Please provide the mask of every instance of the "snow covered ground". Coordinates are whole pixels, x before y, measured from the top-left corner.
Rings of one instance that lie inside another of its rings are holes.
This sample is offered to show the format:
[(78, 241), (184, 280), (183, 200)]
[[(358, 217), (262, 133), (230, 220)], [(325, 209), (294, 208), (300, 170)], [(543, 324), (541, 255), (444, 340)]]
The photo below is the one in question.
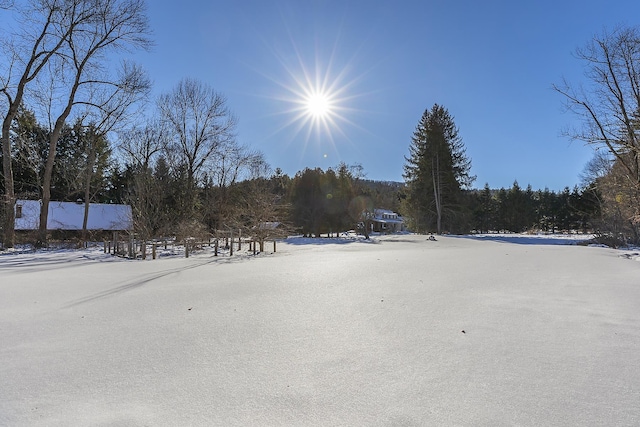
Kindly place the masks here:
[(177, 256), (145, 261), (124, 260), (103, 254), (100, 250), (42, 252), (0, 255), (0, 426), (126, 425), (315, 426), (421, 426), (430, 425), (491, 426), (565, 426), (640, 425), (640, 252), (570, 245), (531, 236), (439, 237), (433, 242), (421, 235), (380, 236), (370, 243), (355, 239), (294, 239), (278, 245), (278, 253), (215, 258), (206, 250), (187, 259)]

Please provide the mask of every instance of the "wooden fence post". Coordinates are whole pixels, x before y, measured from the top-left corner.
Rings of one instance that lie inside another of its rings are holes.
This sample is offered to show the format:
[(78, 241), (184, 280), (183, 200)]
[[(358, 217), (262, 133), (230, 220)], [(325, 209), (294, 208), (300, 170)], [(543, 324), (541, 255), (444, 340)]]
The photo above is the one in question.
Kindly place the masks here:
[(214, 248), (214, 256), (218, 257), (218, 239), (216, 239), (214, 245), (215, 245)]
[(156, 252), (156, 247), (157, 245), (154, 241), (152, 248), (152, 257), (154, 261), (156, 258), (157, 253)]
[(188, 258), (189, 256), (189, 246), (188, 241), (186, 238), (184, 243), (185, 247), (185, 257)]
[(273, 243), (273, 251), (275, 254), (276, 250), (276, 240), (274, 240)]

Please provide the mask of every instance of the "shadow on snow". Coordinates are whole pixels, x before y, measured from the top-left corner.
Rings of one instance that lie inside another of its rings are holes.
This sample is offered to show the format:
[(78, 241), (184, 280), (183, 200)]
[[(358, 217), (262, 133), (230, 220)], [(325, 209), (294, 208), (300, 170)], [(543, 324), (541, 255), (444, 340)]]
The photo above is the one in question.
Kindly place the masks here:
[(483, 241), (492, 241), (504, 243), (512, 243), (526, 245), (577, 245), (578, 243), (590, 240), (593, 236), (589, 235), (582, 235), (582, 237), (566, 235), (531, 235), (509, 234), (479, 234), (477, 235), (451, 235), (447, 237), (464, 238)]

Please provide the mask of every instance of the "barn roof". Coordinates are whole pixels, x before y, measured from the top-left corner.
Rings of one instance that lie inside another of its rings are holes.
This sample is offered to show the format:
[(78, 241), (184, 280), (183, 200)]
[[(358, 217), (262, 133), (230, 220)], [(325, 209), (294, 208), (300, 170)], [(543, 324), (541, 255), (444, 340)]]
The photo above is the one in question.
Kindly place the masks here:
[[(131, 206), (119, 204), (106, 204), (90, 203), (87, 226), (87, 230), (130, 230), (133, 226)], [(47, 230), (82, 230), (85, 203), (50, 201), (47, 225)], [(15, 230), (38, 230), (41, 201), (37, 200), (16, 200), (16, 214), (21, 210), (20, 215), (16, 215), (15, 225)]]

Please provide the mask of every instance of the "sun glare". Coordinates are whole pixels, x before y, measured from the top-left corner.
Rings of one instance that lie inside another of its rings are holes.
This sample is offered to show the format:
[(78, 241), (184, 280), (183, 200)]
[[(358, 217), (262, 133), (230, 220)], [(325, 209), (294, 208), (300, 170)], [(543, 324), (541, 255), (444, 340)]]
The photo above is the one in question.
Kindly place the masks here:
[(312, 93), (306, 100), (306, 110), (309, 115), (314, 118), (318, 119), (325, 118), (331, 114), (331, 100), (329, 96), (325, 94), (321, 93)]
[(284, 107), (273, 113), (285, 117), (280, 126), (274, 131), (274, 135), (287, 128), (291, 128), (289, 142), (300, 142), (303, 154), (308, 146), (313, 143), (323, 150), (329, 148), (338, 153), (338, 144), (351, 141), (350, 136), (345, 132), (345, 128), (360, 128), (350, 117), (359, 112), (354, 106), (356, 99), (365, 95), (356, 91), (363, 75), (351, 76), (352, 70), (357, 68), (356, 57), (341, 57), (336, 50), (340, 44), (336, 42), (331, 52), (324, 56), (316, 49), (304, 51), (291, 39), (291, 49), (287, 49), (282, 53), (278, 50), (272, 50), (282, 67), (284, 74), (264, 75), (283, 90), (268, 96), (282, 102)]

